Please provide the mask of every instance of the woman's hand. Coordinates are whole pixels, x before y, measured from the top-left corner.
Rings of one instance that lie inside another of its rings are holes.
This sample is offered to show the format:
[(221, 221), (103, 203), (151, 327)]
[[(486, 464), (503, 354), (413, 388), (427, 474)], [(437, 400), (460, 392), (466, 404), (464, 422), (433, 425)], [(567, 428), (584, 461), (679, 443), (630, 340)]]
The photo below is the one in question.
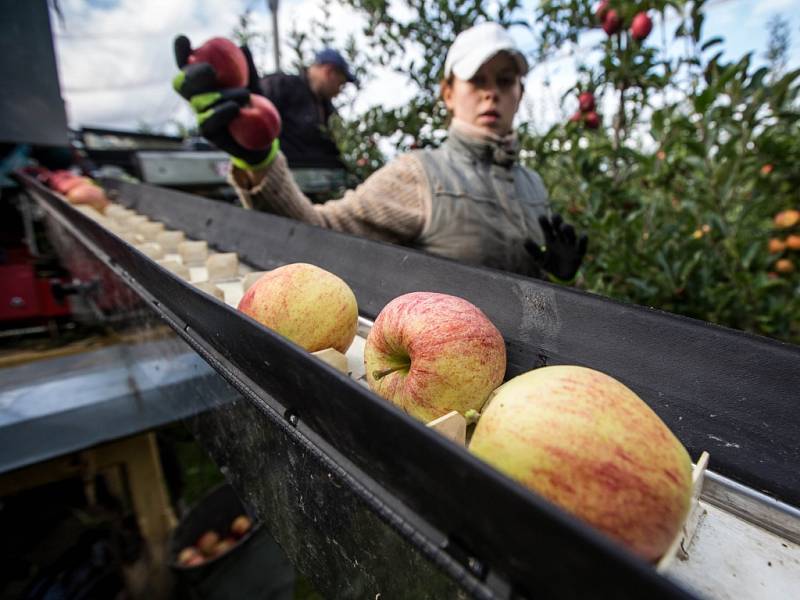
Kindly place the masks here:
[(544, 216), (539, 217), (539, 223), (545, 238), (545, 243), (543, 247), (539, 247), (533, 240), (526, 241), (525, 248), (533, 258), (537, 265), (560, 280), (567, 281), (571, 280), (576, 274), (586, 253), (588, 244), (588, 236), (584, 234), (577, 238), (574, 227), (564, 222), (559, 214), (554, 214), (551, 220)]
[(269, 140), (269, 145), (264, 149), (253, 150), (245, 148), (234, 138), (229, 129), (231, 122), (241, 115), (241, 108), (248, 105), (252, 90), (257, 89), (257, 74), (249, 50), (245, 47), (240, 48), (247, 60), (249, 75), (248, 87), (222, 89), (219, 85), (217, 74), (211, 64), (204, 62), (189, 63), (189, 58), (193, 51), (189, 39), (181, 35), (174, 40), (174, 52), (176, 62), (181, 71), (173, 80), (173, 87), (180, 95), (189, 101), (197, 116), (197, 122), (201, 135), (215, 146), (233, 157), (235, 166), (245, 169), (266, 166), (278, 152), (278, 139)]

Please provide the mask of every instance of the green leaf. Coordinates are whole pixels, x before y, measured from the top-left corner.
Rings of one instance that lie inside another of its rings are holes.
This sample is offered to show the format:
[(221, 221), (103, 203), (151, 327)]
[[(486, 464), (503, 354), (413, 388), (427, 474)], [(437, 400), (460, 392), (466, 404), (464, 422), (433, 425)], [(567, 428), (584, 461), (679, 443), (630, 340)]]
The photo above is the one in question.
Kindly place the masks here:
[(723, 38), (717, 36), (710, 39), (704, 43), (703, 43), (701, 47), (701, 51), (706, 51), (707, 49), (719, 44), (723, 43)]

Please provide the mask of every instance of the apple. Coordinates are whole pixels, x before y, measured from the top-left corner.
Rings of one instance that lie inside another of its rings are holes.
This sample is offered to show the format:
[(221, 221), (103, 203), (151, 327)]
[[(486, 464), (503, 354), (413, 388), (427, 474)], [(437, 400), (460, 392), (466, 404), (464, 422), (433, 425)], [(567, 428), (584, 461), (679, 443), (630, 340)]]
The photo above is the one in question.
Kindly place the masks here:
[(771, 238), (768, 243), (768, 249), (769, 253), (773, 254), (777, 254), (782, 252), (786, 249), (787, 245), (784, 241), (776, 238)]
[(598, 114), (594, 111), (590, 111), (584, 115), (584, 119), (585, 125), (588, 129), (598, 129), (600, 124), (600, 119)]
[(777, 213), (774, 217), (774, 223), (777, 228), (782, 229), (786, 229), (796, 226), (800, 220), (800, 211), (792, 209), (788, 209)]
[(569, 119), (569, 122), (574, 123), (578, 123), (583, 121), (583, 114), (579, 111), (577, 111), (571, 115)]
[(220, 37), (210, 39), (198, 48), (194, 49), (188, 58), (188, 64), (207, 63), (212, 66), (216, 74), (218, 84), (223, 88), (237, 88), (246, 86), (249, 78), (249, 72), (247, 60), (241, 49), (228, 39)]
[(370, 389), (396, 405), (415, 418), (428, 422), (455, 410), (464, 415), (469, 410), (480, 410), (489, 394), (502, 382), (506, 367), (506, 351), (502, 335), (478, 307), (459, 297), (431, 292), (414, 292), (397, 297), (387, 304), (377, 317), (367, 339), (364, 352), (366, 379)]
[(652, 30), (653, 23), (650, 17), (644, 12), (640, 12), (635, 15), (632, 21), (630, 29), (631, 37), (635, 40), (640, 42), (647, 38)]
[(240, 538), (246, 534), (252, 527), (252, 521), (247, 515), (240, 515), (235, 518), (231, 524), (230, 529), (232, 535), (237, 538)]
[(53, 172), (52, 172), (47, 176), (46, 181), (47, 185), (58, 192), (63, 193), (63, 187), (65, 183), (74, 179), (79, 178), (79, 176), (67, 170), (58, 170)]
[(606, 14), (603, 21), (602, 28), (609, 36), (615, 34), (621, 29), (622, 21), (617, 11), (611, 8)]
[(760, 170), (760, 173), (765, 176), (770, 174), (774, 169), (773, 165), (768, 163), (762, 166)]
[(792, 234), (787, 237), (785, 241), (786, 247), (791, 250), (800, 250), (800, 235)]
[(214, 547), (212, 553), (212, 557), (217, 557), (227, 552), (234, 547), (237, 543), (236, 539), (230, 537), (226, 537), (218, 542)]
[(608, 12), (610, 7), (610, 3), (609, 0), (602, 0), (598, 5), (595, 11), (595, 17), (599, 23), (603, 23)]
[(779, 273), (788, 274), (794, 272), (795, 268), (793, 262), (789, 259), (784, 258), (779, 260), (775, 264), (775, 270)]
[(63, 194), (67, 194), (73, 189), (83, 184), (95, 185), (93, 181), (89, 178), (84, 176), (73, 176), (70, 178), (64, 178), (60, 183), (58, 191)]
[(692, 489), (692, 464), (685, 448), (652, 409), (627, 387), (606, 374), (581, 366), (551, 366), (533, 370), (518, 376), (498, 388), (485, 407), (471, 439), (469, 450), (515, 480), (620, 542), (646, 560), (653, 561), (662, 556), (682, 526), (689, 508)]
[(212, 530), (208, 530), (199, 537), (195, 545), (204, 556), (212, 556), (214, 549), (220, 540), (218, 533)]
[(201, 565), (207, 561), (204, 556), (200, 554), (196, 554), (198, 555), (193, 556), (186, 561), (188, 562), (182, 563), (182, 566), (189, 567), (195, 567)]
[(578, 96), (579, 104), (579, 108), (581, 113), (586, 113), (595, 110), (595, 99), (594, 95), (590, 92), (583, 92)]
[(245, 293), (238, 306), (239, 310), (271, 329), (311, 352), (332, 348), (344, 353), (353, 341), (357, 330), (358, 312), (356, 297), (348, 285), (337, 276), (314, 265), (303, 263), (294, 263), (277, 268), (262, 275)]
[(201, 557), (201, 553), (195, 546), (189, 546), (182, 549), (178, 555), (177, 559), (177, 563), (181, 565), (187, 565), (193, 558), (197, 557)]
[(110, 203), (103, 189), (92, 183), (80, 182), (80, 184), (70, 189), (66, 194), (68, 201), (73, 204), (87, 204), (93, 207), (99, 212), (103, 213), (105, 209)]
[(281, 120), (277, 108), (266, 98), (257, 94), (251, 94), (247, 105), (241, 108), (238, 115), (228, 124), (228, 130), (235, 141), (248, 150), (260, 150), (269, 148), (281, 131)]

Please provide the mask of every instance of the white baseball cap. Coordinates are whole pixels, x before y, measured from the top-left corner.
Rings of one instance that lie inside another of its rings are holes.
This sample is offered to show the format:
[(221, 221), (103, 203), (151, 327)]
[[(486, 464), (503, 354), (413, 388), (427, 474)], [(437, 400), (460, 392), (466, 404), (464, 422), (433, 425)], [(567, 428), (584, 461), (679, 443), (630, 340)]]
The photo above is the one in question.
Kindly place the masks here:
[(482, 65), (501, 51), (507, 51), (515, 60), (522, 75), (527, 74), (529, 67), (526, 59), (510, 35), (501, 25), (491, 22), (486, 22), (474, 26), (458, 34), (448, 52), (445, 62), (444, 77), (449, 77), (451, 73), (456, 75), (459, 79), (468, 80), (472, 78)]

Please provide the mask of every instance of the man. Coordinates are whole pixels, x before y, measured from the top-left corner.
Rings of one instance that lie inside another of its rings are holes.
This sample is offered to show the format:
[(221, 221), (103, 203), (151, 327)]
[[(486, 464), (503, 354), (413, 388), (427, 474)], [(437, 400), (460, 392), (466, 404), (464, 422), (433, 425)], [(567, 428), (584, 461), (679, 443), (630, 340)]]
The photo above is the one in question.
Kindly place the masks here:
[(336, 112), (330, 100), (337, 96), (347, 82), (355, 83), (356, 79), (350, 71), (347, 63), (340, 53), (329, 47), (317, 53), (313, 64), (298, 75), (275, 73), (263, 77), (259, 83), (263, 93), (278, 108), (283, 124), (279, 139), (281, 148), (291, 169), (344, 169), (339, 152), (327, 129), (329, 118)]

